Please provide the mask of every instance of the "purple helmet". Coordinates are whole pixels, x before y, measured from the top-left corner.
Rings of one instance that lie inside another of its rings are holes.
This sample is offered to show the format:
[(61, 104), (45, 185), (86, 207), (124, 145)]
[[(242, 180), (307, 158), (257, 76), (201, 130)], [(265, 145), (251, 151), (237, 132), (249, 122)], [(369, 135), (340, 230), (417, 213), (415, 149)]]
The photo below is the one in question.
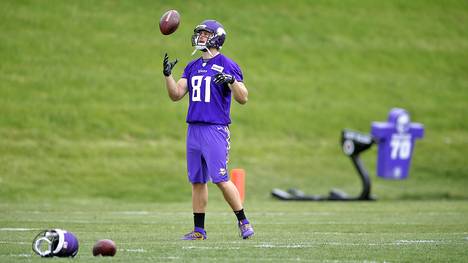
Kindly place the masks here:
[(394, 123), (396, 128), (397, 132), (402, 133), (408, 132), (408, 131), (410, 127), (410, 118), (408, 113), (406, 110), (399, 108), (392, 108), (390, 112), (388, 118), (388, 122)]
[(52, 229), (50, 230), (44, 230), (39, 233), (34, 239), (32, 244), (32, 248), (34, 252), (42, 257), (74, 257), (78, 252), (79, 244), (77, 239), (73, 233), (64, 230), (58, 229)]
[[(194, 33), (192, 37), (192, 45), (198, 50), (205, 50), (208, 48), (215, 48), (220, 49), (225, 41), (226, 35), (224, 28), (220, 23), (215, 20), (206, 20), (201, 23), (202, 24), (195, 26)], [(205, 43), (199, 43), (200, 31), (205, 31), (209, 32), (213, 34)]]

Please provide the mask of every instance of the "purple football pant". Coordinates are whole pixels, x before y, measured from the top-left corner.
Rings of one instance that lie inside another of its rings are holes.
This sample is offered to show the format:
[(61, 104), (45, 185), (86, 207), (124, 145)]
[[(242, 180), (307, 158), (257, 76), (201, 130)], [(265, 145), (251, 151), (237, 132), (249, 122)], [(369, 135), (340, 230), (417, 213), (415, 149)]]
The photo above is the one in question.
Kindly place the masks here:
[(222, 125), (200, 124), (189, 124), (187, 134), (186, 150), (187, 160), (188, 179), (192, 183), (206, 183), (211, 180), (214, 183), (224, 182), (229, 180), (227, 168), (228, 158), (229, 160), (230, 138), (229, 127)]

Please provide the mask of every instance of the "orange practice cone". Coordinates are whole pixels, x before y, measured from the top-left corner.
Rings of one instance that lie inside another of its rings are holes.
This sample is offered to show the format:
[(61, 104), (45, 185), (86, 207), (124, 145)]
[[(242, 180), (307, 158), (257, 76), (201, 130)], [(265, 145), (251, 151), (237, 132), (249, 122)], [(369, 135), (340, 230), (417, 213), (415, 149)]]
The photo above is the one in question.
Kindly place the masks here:
[(244, 202), (245, 194), (245, 171), (242, 169), (232, 169), (230, 174), (231, 180), (238, 190), (241, 200), (242, 204)]

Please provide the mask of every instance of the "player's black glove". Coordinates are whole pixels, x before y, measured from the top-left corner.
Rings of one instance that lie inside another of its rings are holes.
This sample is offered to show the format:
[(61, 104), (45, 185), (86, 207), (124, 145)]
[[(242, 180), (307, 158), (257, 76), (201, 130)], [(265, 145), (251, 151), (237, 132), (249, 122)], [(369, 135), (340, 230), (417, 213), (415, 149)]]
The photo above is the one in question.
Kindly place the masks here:
[(166, 77), (171, 75), (171, 72), (174, 67), (178, 61), (177, 58), (175, 61), (171, 62), (169, 62), (169, 58), (166, 52), (165, 55), (163, 62), (163, 73)]
[(214, 77), (214, 82), (217, 84), (225, 84), (223, 83), (233, 84), (235, 80), (235, 78), (231, 75), (223, 73), (217, 73)]

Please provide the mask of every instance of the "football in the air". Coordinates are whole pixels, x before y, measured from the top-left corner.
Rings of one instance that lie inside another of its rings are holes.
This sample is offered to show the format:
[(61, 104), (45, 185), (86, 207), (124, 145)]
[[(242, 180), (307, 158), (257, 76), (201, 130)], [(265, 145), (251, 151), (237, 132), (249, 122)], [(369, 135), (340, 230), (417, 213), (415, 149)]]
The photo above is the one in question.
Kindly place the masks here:
[(97, 241), (93, 248), (93, 255), (96, 256), (100, 256), (98, 255), (105, 256), (114, 256), (116, 253), (116, 246), (114, 242), (114, 241), (108, 239), (105, 239)]
[(180, 17), (179, 13), (175, 10), (170, 10), (163, 14), (164, 15), (160, 18), (159, 27), (162, 34), (167, 35), (174, 33), (177, 29), (180, 23)]

